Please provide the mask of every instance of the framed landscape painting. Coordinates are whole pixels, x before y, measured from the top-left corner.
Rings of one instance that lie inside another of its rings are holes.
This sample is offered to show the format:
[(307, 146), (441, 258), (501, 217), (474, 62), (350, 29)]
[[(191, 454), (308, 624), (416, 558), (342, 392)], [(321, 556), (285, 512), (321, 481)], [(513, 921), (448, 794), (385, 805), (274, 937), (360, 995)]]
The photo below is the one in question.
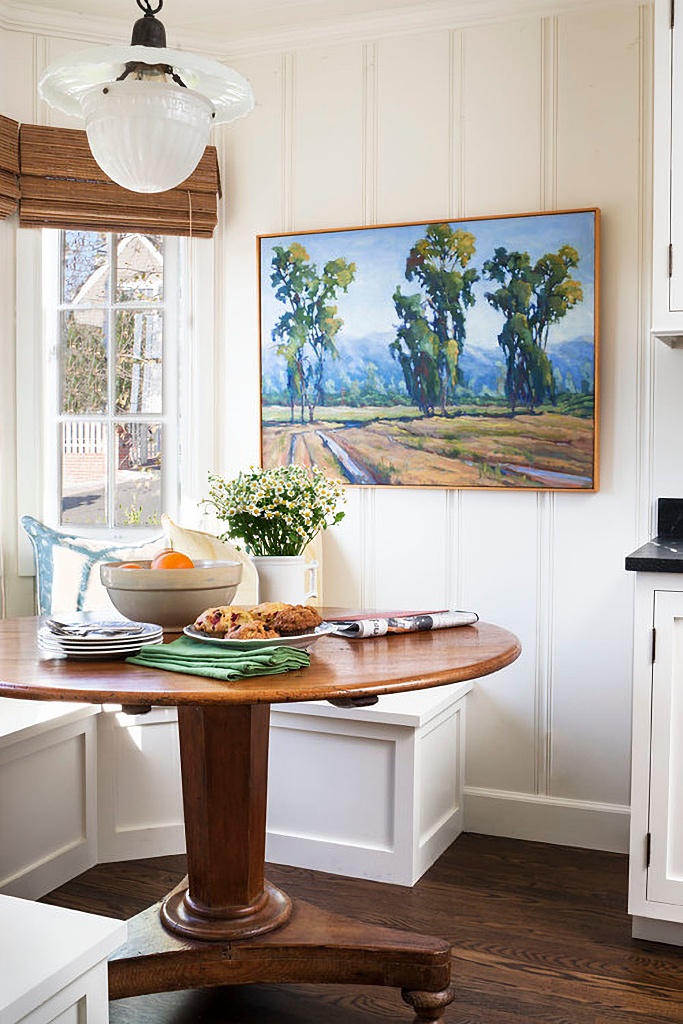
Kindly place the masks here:
[(265, 468), (294, 463), (318, 469), (350, 485), (595, 491), (597, 487), (598, 387), (599, 210), (580, 210), (259, 236), (262, 432), (262, 463)]

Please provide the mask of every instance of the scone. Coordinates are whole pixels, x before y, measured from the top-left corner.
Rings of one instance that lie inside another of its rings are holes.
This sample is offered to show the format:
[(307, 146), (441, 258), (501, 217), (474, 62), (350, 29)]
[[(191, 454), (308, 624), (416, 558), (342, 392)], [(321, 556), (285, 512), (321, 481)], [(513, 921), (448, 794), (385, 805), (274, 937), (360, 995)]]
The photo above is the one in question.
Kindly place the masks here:
[(323, 621), (316, 609), (310, 606), (300, 605), (288, 605), (276, 614), (271, 627), (282, 636), (291, 636), (311, 632)]
[(263, 622), (268, 628), (272, 628), (272, 624), (277, 614), (282, 610), (288, 606), (282, 602), (264, 602), (251, 609), (251, 613), (253, 618)]
[(263, 622), (257, 621), (254, 621), (245, 623), (230, 631), (227, 636), (231, 640), (257, 640), (278, 638), (279, 634), (266, 626)]
[(194, 629), (212, 636), (223, 636), (231, 631), (246, 623), (253, 621), (251, 613), (245, 609), (233, 606), (222, 606), (207, 609), (199, 615), (194, 624)]

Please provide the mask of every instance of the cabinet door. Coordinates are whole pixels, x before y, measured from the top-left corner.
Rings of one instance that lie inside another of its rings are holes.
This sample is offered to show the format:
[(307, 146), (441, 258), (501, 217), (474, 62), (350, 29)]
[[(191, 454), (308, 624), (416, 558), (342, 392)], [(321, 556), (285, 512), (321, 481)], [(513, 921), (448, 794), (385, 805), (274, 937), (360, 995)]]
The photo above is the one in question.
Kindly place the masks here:
[(653, 668), (649, 828), (651, 837), (650, 860), (647, 883), (647, 900), (656, 902), (683, 905), (683, 593), (658, 591), (655, 596), (656, 657)]
[(654, 0), (654, 60), (653, 67), (654, 89), (653, 154), (653, 244), (652, 323), (653, 333), (674, 347), (683, 346), (683, 135), (674, 128), (683, 122), (683, 9), (673, 18), (674, 0)]
[(669, 288), (669, 308), (673, 311), (683, 310), (683, 139), (680, 127), (683, 123), (683, 8), (677, 12), (671, 33), (671, 175), (670, 183), (671, 193), (671, 237), (672, 251)]

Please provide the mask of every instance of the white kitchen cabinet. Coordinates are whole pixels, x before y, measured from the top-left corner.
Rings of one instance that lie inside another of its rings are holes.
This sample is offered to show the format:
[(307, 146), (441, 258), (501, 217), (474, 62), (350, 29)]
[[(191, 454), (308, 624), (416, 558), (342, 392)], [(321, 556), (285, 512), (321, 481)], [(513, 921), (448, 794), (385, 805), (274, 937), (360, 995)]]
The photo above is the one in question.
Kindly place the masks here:
[(636, 631), (633, 702), (633, 739), (629, 911), (633, 916), (633, 936), (683, 945), (683, 575), (639, 572), (637, 581)]
[(683, 0), (655, 0), (654, 69), (653, 222), (653, 256), (652, 333), (673, 347), (683, 346)]

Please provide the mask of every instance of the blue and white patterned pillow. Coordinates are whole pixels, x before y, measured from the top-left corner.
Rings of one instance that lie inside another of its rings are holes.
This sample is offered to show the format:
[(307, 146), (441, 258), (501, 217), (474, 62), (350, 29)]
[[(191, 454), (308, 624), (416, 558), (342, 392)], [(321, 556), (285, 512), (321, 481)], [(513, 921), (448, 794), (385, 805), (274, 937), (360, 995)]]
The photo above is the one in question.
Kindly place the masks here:
[(38, 615), (87, 610), (106, 610), (114, 612), (114, 608), (100, 580), (99, 563), (103, 561), (133, 560), (137, 558), (150, 558), (167, 543), (163, 535), (139, 545), (110, 544), (54, 530), (30, 516), (23, 516), (21, 522), (33, 545), (36, 571), (36, 594)]

